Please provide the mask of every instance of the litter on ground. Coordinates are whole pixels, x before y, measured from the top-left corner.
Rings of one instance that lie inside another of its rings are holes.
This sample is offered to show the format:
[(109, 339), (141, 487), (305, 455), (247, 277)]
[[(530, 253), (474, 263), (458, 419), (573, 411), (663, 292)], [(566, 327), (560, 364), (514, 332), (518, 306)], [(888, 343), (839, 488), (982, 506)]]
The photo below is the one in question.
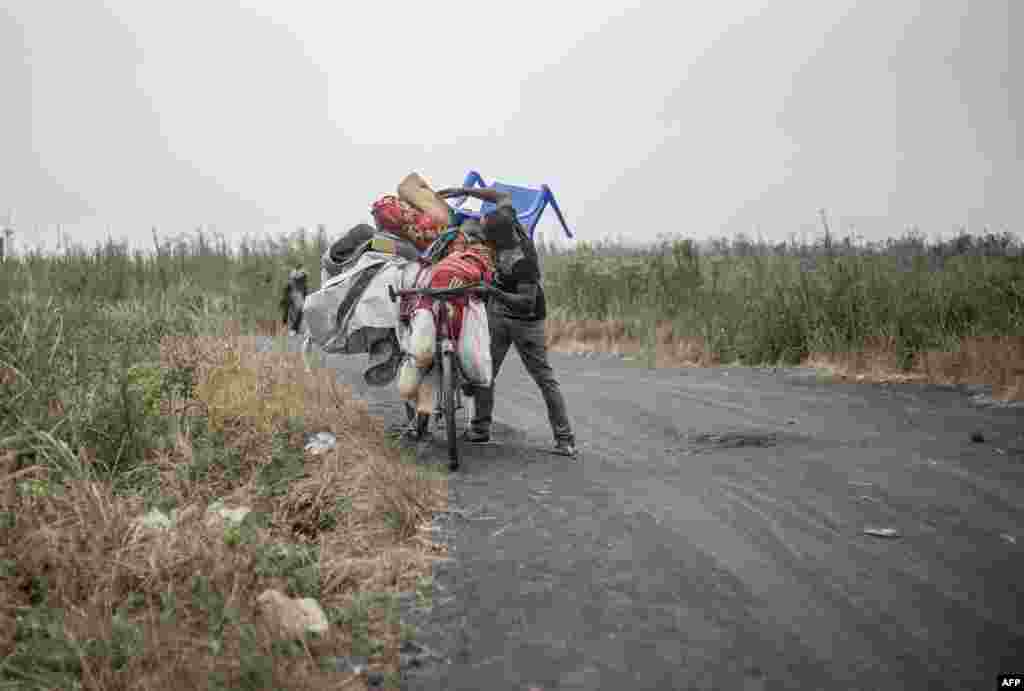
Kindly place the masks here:
[(305, 450), (315, 455), (319, 455), (335, 448), (337, 440), (333, 434), (325, 432), (319, 432), (305, 445)]
[(864, 534), (880, 537), (891, 538), (895, 538), (901, 536), (897, 530), (889, 528), (869, 528), (864, 530)]

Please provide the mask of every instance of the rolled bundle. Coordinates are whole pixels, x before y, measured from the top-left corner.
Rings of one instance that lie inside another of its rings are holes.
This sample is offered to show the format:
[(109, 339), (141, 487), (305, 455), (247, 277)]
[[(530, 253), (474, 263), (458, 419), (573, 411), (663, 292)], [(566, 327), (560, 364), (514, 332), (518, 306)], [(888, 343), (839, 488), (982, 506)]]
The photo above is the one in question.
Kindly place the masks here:
[(413, 403), (417, 402), (420, 385), (423, 379), (423, 370), (417, 367), (411, 358), (406, 358), (401, 367), (398, 378), (398, 386), (400, 398)]
[(425, 376), (420, 383), (418, 388), (417, 407), (417, 412), (423, 414), (430, 414), (434, 411), (435, 393), (435, 385), (434, 381), (437, 377), (429, 376)]
[(436, 328), (432, 311), (428, 309), (417, 309), (413, 314), (410, 326), (410, 353), (413, 357), (416, 366), (422, 369), (427, 369), (433, 364), (434, 352), (436, 345)]
[(399, 198), (415, 207), (426, 214), (434, 221), (447, 226), (449, 221), (449, 206), (444, 200), (440, 198), (426, 181), (417, 172), (412, 172), (400, 183), (397, 190)]

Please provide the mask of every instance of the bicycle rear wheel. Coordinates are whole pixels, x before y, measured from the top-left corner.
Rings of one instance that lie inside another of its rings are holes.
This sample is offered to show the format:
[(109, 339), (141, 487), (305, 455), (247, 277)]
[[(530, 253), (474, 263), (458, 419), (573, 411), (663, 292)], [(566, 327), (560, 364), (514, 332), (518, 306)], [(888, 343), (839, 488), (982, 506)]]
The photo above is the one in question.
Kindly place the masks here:
[(443, 358), (442, 385), (442, 407), (445, 421), (449, 460), (449, 470), (456, 470), (460, 463), (456, 422), (456, 390), (459, 385), (459, 377), (456, 365), (454, 352), (446, 352)]

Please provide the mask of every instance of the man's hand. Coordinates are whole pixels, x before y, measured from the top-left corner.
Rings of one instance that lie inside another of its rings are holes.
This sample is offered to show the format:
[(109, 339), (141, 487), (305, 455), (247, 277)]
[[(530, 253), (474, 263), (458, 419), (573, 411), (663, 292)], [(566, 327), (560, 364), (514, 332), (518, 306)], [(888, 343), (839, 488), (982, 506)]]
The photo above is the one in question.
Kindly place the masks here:
[(436, 192), (437, 196), (443, 199), (449, 198), (451, 197), (466, 196), (465, 191), (461, 188), (446, 188)]
[(516, 293), (505, 292), (493, 287), (489, 288), (491, 297), (515, 309), (532, 312), (535, 306), (538, 293), (538, 284), (520, 283)]

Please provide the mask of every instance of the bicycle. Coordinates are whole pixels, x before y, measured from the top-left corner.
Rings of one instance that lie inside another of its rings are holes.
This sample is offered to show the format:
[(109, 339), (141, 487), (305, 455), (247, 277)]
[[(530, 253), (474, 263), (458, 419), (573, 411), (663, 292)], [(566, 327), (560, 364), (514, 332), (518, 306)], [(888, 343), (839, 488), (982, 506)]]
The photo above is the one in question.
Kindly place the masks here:
[[(388, 285), (388, 294), (392, 304), (400, 297), (422, 296), (435, 298), (438, 302), (437, 333), (434, 362), (431, 369), (437, 368), (440, 385), (437, 390), (434, 415), (439, 423), (443, 417), (446, 432), (450, 471), (458, 469), (460, 463), (455, 414), (456, 410), (462, 409), (462, 389), (461, 380), (469, 380), (463, 373), (457, 352), (456, 342), (448, 316), (447, 302), (450, 298), (465, 296), (483, 287), (483, 283), (469, 286), (441, 289), (421, 288), (395, 291), (392, 285)], [(415, 407), (406, 401), (405, 407), (408, 419), (411, 424), (416, 415)], [(429, 415), (416, 431), (421, 437), (426, 431), (422, 424), (429, 424)]]

